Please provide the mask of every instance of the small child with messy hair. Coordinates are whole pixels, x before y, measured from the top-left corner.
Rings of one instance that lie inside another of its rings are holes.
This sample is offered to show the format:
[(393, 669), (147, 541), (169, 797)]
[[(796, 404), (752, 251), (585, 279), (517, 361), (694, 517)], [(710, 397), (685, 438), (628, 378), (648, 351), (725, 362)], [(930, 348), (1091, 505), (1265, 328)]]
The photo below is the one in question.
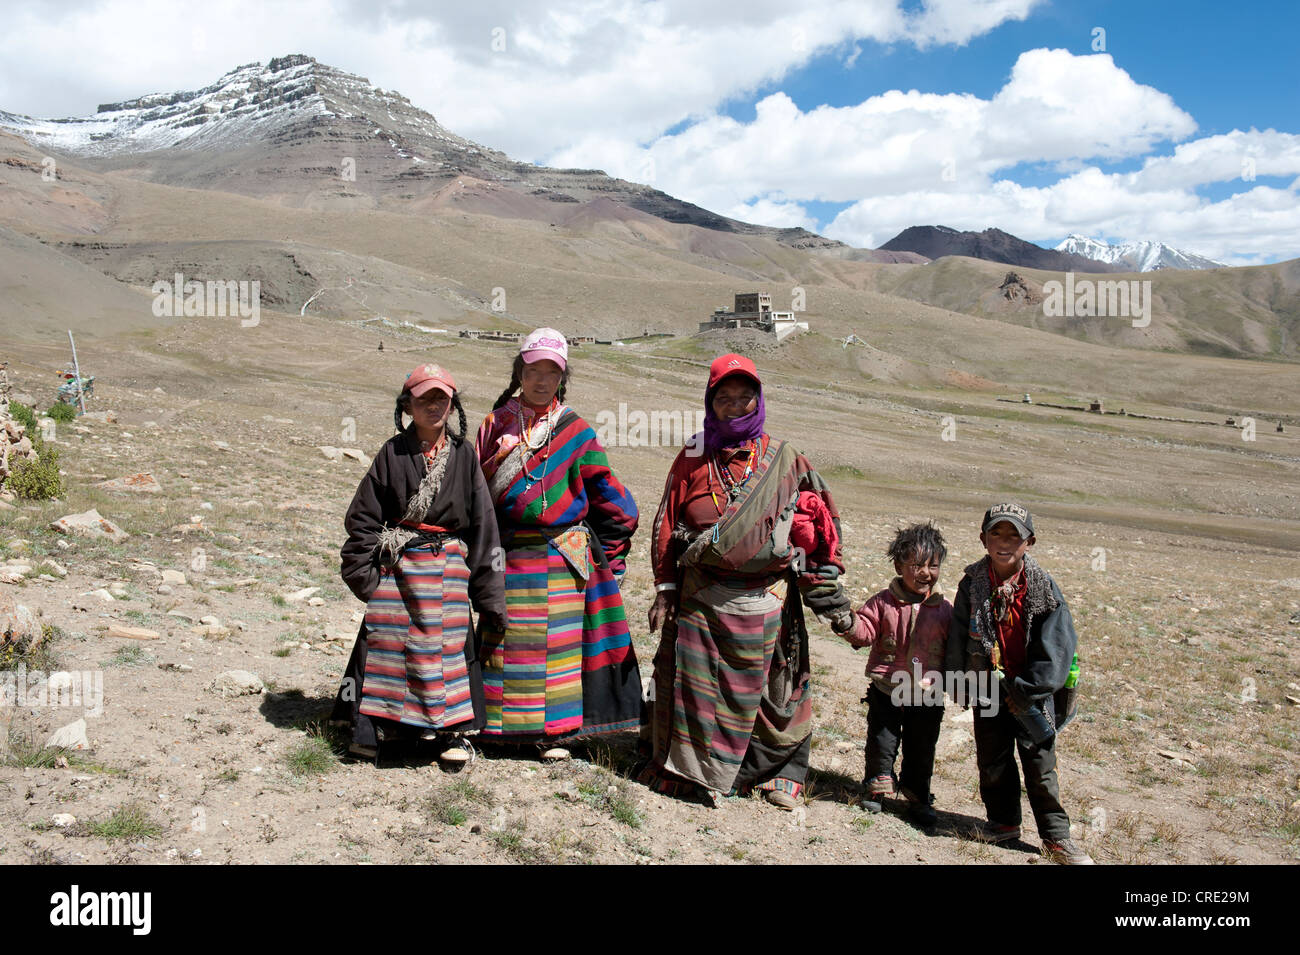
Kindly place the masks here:
[[(871, 647), (866, 672), (872, 681), (868, 691), (868, 731), (863, 808), (874, 813), (882, 810), (882, 798), (899, 794), (907, 802), (909, 818), (925, 828), (937, 822), (930, 790), (935, 751), (943, 714), (942, 672), (952, 608), (938, 582), (940, 569), (947, 552), (942, 534), (931, 522), (900, 528), (887, 551), (897, 574), (888, 587), (871, 597), (857, 612), (843, 611), (832, 620), (832, 629), (856, 648)], [(901, 773), (895, 776), (894, 767), (901, 743), (903, 754)]]

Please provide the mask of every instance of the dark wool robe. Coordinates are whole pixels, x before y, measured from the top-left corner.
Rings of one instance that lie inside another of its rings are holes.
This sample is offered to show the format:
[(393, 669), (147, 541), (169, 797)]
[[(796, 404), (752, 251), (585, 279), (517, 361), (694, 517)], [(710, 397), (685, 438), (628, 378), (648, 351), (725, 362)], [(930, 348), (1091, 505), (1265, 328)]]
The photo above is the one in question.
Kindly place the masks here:
[[(343, 519), (348, 538), (341, 549), (341, 577), (358, 599), (368, 602), (381, 580), (381, 564), (377, 549), (380, 531), (403, 520), (409, 499), (416, 493), (427, 468), (413, 426), (389, 439), (374, 458)], [(493, 569), (494, 557), (500, 558), (500, 544), (494, 506), (471, 441), (449, 445), (450, 455), (439, 491), (422, 522), (443, 527), (467, 544), (466, 562), (470, 571), (469, 597), (477, 614), (506, 615), (503, 573)], [(349, 722), (353, 728), (352, 743), (365, 746), (377, 746), (376, 723), (382, 723), (388, 740), (413, 728), (371, 718), (359, 712), (366, 653), (366, 632), (364, 622), (360, 629), (331, 718)], [(480, 661), (473, 626), (466, 647), (476, 718), (472, 729), (481, 728), (483, 711)]]

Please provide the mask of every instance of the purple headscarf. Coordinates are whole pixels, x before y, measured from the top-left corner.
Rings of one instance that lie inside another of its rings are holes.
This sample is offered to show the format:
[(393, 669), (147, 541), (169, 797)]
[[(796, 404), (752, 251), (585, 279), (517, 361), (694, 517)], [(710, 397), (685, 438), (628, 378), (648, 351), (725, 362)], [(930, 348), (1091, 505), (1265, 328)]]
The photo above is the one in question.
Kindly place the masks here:
[[(706, 389), (704, 431), (704, 450), (706, 454), (714, 454), (723, 449), (737, 447), (751, 440), (757, 440), (762, 436), (765, 420), (765, 404), (761, 383), (755, 382), (758, 393), (755, 410), (747, 414), (724, 421), (715, 414), (712, 402), (717, 389), (726, 381), (736, 375), (728, 375), (717, 382), (713, 388)], [(746, 381), (752, 381), (748, 375), (741, 374)]]

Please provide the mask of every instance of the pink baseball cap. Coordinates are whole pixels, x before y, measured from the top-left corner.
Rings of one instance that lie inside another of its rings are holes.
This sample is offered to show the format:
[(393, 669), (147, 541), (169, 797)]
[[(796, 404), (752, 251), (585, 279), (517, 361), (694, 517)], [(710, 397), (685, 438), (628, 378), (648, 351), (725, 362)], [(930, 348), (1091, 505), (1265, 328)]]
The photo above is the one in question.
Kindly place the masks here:
[(526, 337), (520, 349), (520, 353), (526, 363), (531, 363), (541, 360), (553, 360), (562, 370), (566, 369), (567, 357), (567, 341), (561, 333), (554, 328), (544, 327), (535, 330)]
[(435, 388), (452, 397), (456, 390), (456, 386), (449, 372), (435, 364), (425, 364), (416, 367), (407, 377), (404, 386), (404, 390), (409, 391), (414, 397), (418, 397)]

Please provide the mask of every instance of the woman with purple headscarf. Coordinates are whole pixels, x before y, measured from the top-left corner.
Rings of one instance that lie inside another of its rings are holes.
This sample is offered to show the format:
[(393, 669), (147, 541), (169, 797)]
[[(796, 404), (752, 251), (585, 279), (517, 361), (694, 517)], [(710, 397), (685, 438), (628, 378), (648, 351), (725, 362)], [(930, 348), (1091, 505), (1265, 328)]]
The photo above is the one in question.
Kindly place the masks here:
[(654, 525), (653, 562), (657, 593), (648, 618), (651, 632), (664, 628), (652, 675), (650, 701), (642, 734), (644, 762), (637, 777), (660, 792), (681, 796), (696, 795), (715, 805), (722, 795), (758, 790), (776, 807), (792, 810), (800, 800), (808, 768), (811, 726), (810, 666), (802, 602), (823, 617), (849, 605), (842, 588), (838, 514), (828, 488), (801, 453), (764, 432), (765, 410), (761, 381), (752, 360), (731, 353), (713, 361), (705, 394), (705, 427), (674, 460)]

